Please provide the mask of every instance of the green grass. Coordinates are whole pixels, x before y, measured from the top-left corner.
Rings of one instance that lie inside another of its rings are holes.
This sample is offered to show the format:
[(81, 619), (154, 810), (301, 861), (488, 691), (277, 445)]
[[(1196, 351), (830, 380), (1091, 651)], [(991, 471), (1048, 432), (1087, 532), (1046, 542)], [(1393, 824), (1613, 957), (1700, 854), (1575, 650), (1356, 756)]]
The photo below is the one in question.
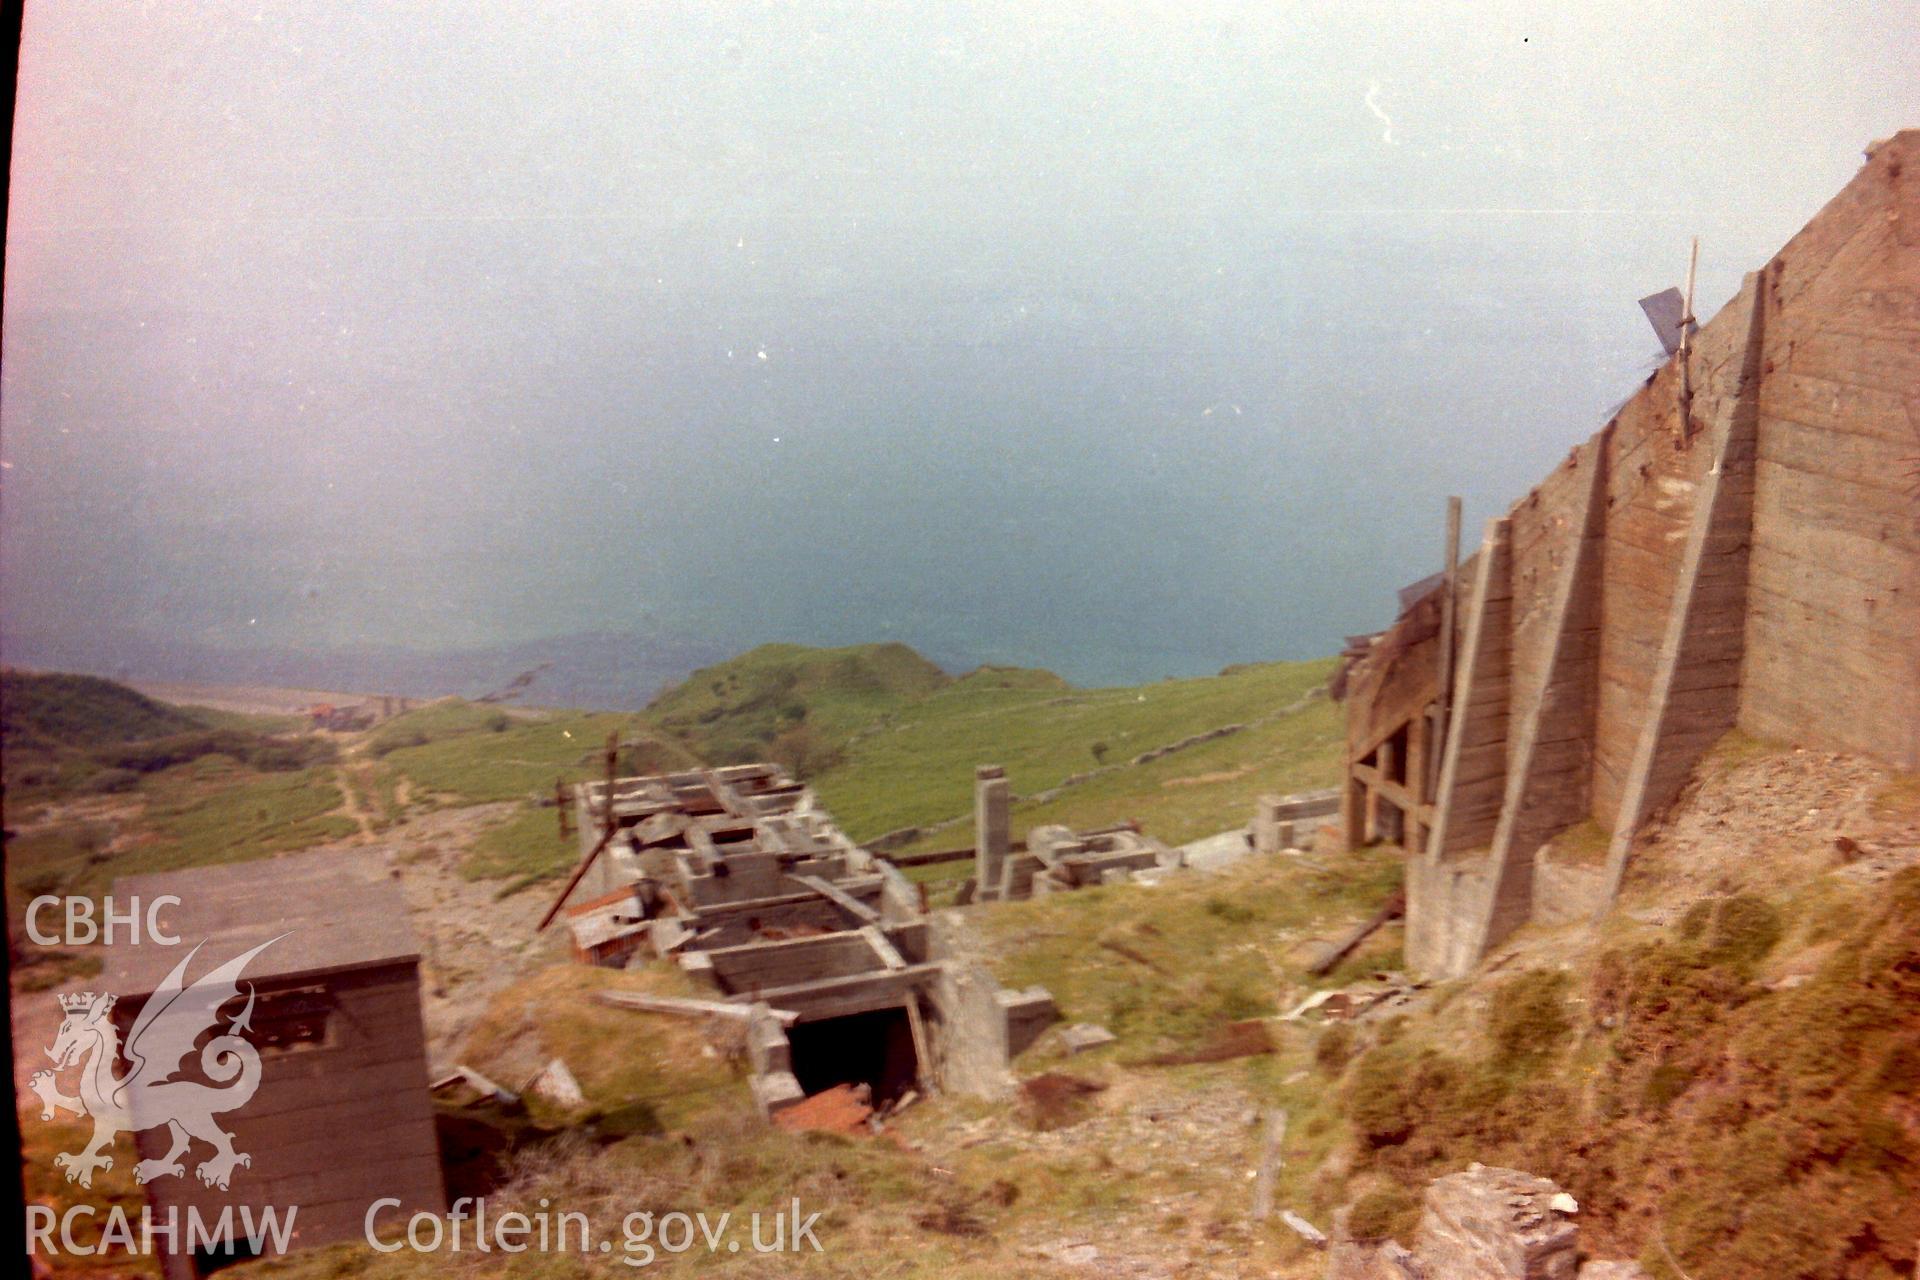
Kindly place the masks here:
[(177, 708), (190, 715), (206, 728), (241, 730), (268, 736), (280, 736), (302, 733), (311, 729), (311, 724), (307, 716), (295, 714), (252, 713), (183, 703)]
[[(1093, 745), (1107, 743), (1107, 763), (1120, 763), (1138, 754), (1227, 724), (1251, 722), (1294, 703), (1326, 680), (1329, 662), (1245, 666), (1220, 676), (1121, 688), (1064, 691), (1058, 687), (992, 687), (968, 678), (893, 713), (888, 724), (850, 743), (843, 763), (814, 780), (824, 802), (856, 840), (903, 827), (925, 825), (970, 811), (974, 766), (994, 762), (1005, 767), (1015, 795), (1038, 793), (1097, 766)], [(1183, 841), (1249, 819), (1255, 794), (1328, 784), (1337, 776), (1340, 743), (1338, 711), (1322, 702), (1288, 718), (1175, 753), (1140, 768), (1117, 770), (1073, 789), (1046, 806), (1015, 804), (1015, 829), (1053, 820), (1084, 828), (1135, 816), (1164, 838)], [(936, 834), (925, 843), (935, 847), (970, 843), (970, 832), (958, 830)]]
[(123, 685), (97, 677), (68, 674), (32, 674), (9, 672), (0, 677), (0, 728), (10, 749), (26, 746), (78, 748), (164, 736), (205, 727), (204, 722), (188, 711), (155, 701)]
[(220, 757), (207, 757), (155, 776), (142, 785), (149, 804), (135, 837), (116, 853), (105, 853), (106, 826), (98, 824), (63, 824), (8, 841), (9, 891), (15, 894), (53, 893), (95, 896), (105, 893), (116, 877), (245, 860), (298, 849), (355, 833), (358, 825), (334, 812), (341, 800), (330, 769), (258, 775)]
[(118, 877), (247, 860), (297, 850), (354, 834), (358, 824), (336, 811), (342, 802), (332, 767), (262, 774), (221, 755), (210, 755), (144, 777), (127, 802), (141, 806), (120, 821), (62, 821), (7, 839), (7, 893), (17, 906), (43, 894), (100, 897)]
[(1177, 877), (1156, 886), (1112, 885), (1038, 898), (975, 915), (976, 925), (989, 943), (995, 975), (1007, 986), (1045, 985), (1053, 994), (1065, 1021), (1099, 1023), (1115, 1033), (1122, 1053), (1144, 1053), (1192, 1046), (1221, 1022), (1276, 1013), (1276, 993), (1288, 982), (1305, 981), (1287, 955), (1294, 936), (1321, 923), (1369, 914), (1399, 883), (1400, 862), (1389, 853), (1368, 851), (1343, 859), (1330, 871), (1320, 873), (1291, 860), (1249, 858), (1214, 875)]
[(6, 843), (7, 893), (18, 908), (33, 897), (61, 894), (80, 884), (99, 880), (96, 868), (107, 861), (104, 849), (112, 830), (103, 823), (69, 822), (43, 828), (27, 834), (10, 836)]
[[(98, 748), (196, 731), (204, 727), (203, 721), (188, 711), (160, 703), (115, 682), (89, 675), (0, 673), (0, 757), (9, 804), (16, 806), (83, 791), (105, 768), (92, 754)], [(121, 789), (126, 779), (108, 779), (106, 789)]]
[(332, 759), (335, 744), (308, 732), (301, 717), (261, 716), (161, 703), (115, 682), (86, 675), (8, 673), (0, 678), (0, 742), (9, 803), (20, 806), (84, 795), (126, 794), (139, 787), (140, 775), (155, 773), (204, 756), (223, 755), (261, 770), (297, 770)]
[(904, 644), (874, 644), (824, 650), (789, 644), (768, 644), (697, 672), (647, 707), (648, 718), (683, 741), (704, 760), (719, 764), (775, 759), (807, 777), (822, 772), (839, 760), (849, 737), (900, 708), (952, 683), (952, 678)]
[[(586, 966), (562, 965), (540, 971), (498, 995), (462, 1049), (462, 1060), (490, 1073), (514, 1049), (536, 1049), (538, 1062), (557, 1055), (566, 1061), (591, 1106), (606, 1109), (644, 1104), (653, 1112), (655, 1131), (701, 1125), (751, 1105), (742, 1069), (702, 1051), (701, 1024), (686, 1018), (638, 1013), (601, 1004), (593, 993), (610, 989), (632, 989), (682, 995), (702, 994), (676, 970), (660, 965), (638, 974)], [(494, 1077), (517, 1088), (505, 1072)]]
[(503, 892), (510, 892), (566, 874), (580, 858), (576, 838), (560, 839), (555, 809), (524, 804), (505, 822), (482, 832), (461, 864), (461, 874), (470, 880), (504, 878), (511, 882)]
[(511, 721), (497, 730), (482, 728), (459, 731), (423, 744), (394, 749), (384, 755), (381, 763), (450, 803), (469, 804), (525, 798), (537, 794), (551, 794), (556, 777), (569, 781), (602, 776), (605, 742), (610, 733), (620, 733), (624, 742), (639, 736), (643, 745), (623, 756), (621, 772), (656, 772), (689, 766), (693, 759), (678, 745), (645, 732), (635, 717), (624, 713), (561, 712), (544, 719)]
[(441, 699), (389, 719), (368, 734), (365, 740), (366, 754), (381, 756), (399, 748), (416, 746), (465, 734), (503, 731), (513, 722), (501, 708), (449, 697)]
[(154, 780), (146, 820), (159, 839), (134, 845), (108, 862), (112, 874), (121, 875), (237, 861), (301, 848), (354, 834), (359, 828), (351, 819), (335, 813), (342, 801), (331, 767), (281, 774), (254, 774), (236, 767), (202, 761)]

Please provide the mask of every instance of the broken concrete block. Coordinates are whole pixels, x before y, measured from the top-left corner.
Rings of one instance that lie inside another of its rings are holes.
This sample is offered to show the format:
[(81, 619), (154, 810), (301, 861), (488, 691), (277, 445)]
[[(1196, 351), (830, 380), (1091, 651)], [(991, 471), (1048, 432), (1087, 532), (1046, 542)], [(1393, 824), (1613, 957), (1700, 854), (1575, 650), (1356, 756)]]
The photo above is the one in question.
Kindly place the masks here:
[(586, 1099), (578, 1082), (561, 1058), (555, 1056), (529, 1080), (526, 1091), (564, 1106), (575, 1107), (585, 1105)]
[(1475, 1164), (1463, 1172), (1436, 1179), (1428, 1188), (1414, 1249), (1433, 1280), (1576, 1280), (1578, 1228), (1569, 1216), (1553, 1208), (1554, 1197), (1563, 1193), (1553, 1182), (1515, 1170)]
[(1105, 1027), (1083, 1023), (1070, 1025), (1062, 1030), (1061, 1035), (1063, 1046), (1070, 1055), (1094, 1050), (1115, 1042), (1117, 1037)]
[(752, 1077), (749, 1083), (754, 1102), (762, 1118), (769, 1119), (780, 1112), (803, 1101), (806, 1095), (796, 1079), (790, 1072), (778, 1071)]
[(1045, 988), (1035, 985), (1018, 992), (999, 989), (994, 991), (993, 1000), (1004, 1018), (1006, 1055), (1009, 1060), (1030, 1046), (1059, 1016), (1053, 997)]
[(1272, 854), (1284, 847), (1280, 839), (1278, 811), (1282, 803), (1282, 797), (1272, 794), (1265, 794), (1257, 797), (1255, 813), (1250, 829), (1253, 851), (1257, 854)]

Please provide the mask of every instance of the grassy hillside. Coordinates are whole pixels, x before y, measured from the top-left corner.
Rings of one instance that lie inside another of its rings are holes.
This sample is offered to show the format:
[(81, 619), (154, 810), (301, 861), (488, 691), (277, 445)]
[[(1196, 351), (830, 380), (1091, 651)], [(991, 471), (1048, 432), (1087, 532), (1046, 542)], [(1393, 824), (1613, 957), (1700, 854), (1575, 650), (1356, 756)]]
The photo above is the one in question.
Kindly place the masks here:
[(602, 776), (607, 737), (616, 735), (621, 743), (618, 770), (622, 775), (654, 773), (696, 766), (698, 760), (677, 740), (652, 730), (632, 714), (566, 711), (510, 716), (494, 708), (448, 698), (389, 721), (368, 735), (363, 761), (347, 774), (378, 829), (388, 827), (408, 805), (459, 806), (517, 800), (519, 806), (509, 817), (480, 836), (461, 864), (469, 878), (507, 880), (505, 893), (559, 876), (571, 867), (579, 854), (575, 842), (559, 839), (554, 812), (535, 801), (550, 795), (556, 779), (569, 782)]
[(206, 757), (219, 756), (267, 772), (297, 771), (333, 760), (334, 746), (328, 741), (300, 732), (306, 726), (283, 717), (260, 717), (166, 705), (110, 680), (74, 674), (25, 674), (8, 672), (0, 682), (0, 751), (5, 755), (5, 782), (10, 800), (35, 802), (65, 794), (106, 794), (132, 791), (143, 777)]
[(701, 758), (715, 764), (775, 759), (806, 776), (818, 775), (839, 760), (846, 740), (860, 729), (951, 683), (950, 677), (904, 644), (879, 644), (827, 650), (770, 643), (698, 672), (648, 705), (647, 718), (688, 745)]
[[(577, 853), (540, 801), (556, 781), (600, 776), (608, 735), (620, 737), (622, 774), (660, 772), (715, 761), (774, 758), (808, 776), (857, 839), (967, 814), (975, 764), (1003, 763), (1020, 797), (1075, 783), (1052, 798), (1016, 803), (1015, 830), (1049, 820), (1086, 828), (1131, 818), (1176, 843), (1244, 822), (1259, 791), (1323, 785), (1333, 777), (1339, 750), (1338, 720), (1325, 701), (1301, 701), (1324, 680), (1326, 663), (1238, 667), (1217, 677), (1081, 691), (1048, 671), (986, 667), (955, 679), (900, 644), (825, 650), (770, 644), (701, 672), (641, 715), (579, 711), (517, 712), (447, 698), (394, 718), (364, 734), (320, 735), (227, 715), (213, 722), (100, 679), (63, 676), (8, 677), (8, 799), (52, 806), (24, 827), (10, 849), (12, 886), (97, 894), (117, 875), (261, 856), (362, 833), (375, 837), (428, 810), (513, 801), (520, 809), (489, 825), (460, 861), (468, 875), (519, 887), (564, 873)], [(1131, 757), (1231, 725), (1248, 726), (1133, 768)], [(967, 843), (964, 824), (927, 834), (922, 847)], [(955, 864), (926, 869), (931, 876), (966, 870)]]
[[(1085, 827), (1134, 816), (1178, 840), (1202, 835), (1245, 820), (1259, 791), (1330, 783), (1337, 768), (1339, 740), (1335, 719), (1324, 703), (1279, 717), (1325, 681), (1329, 662), (1252, 664), (1212, 677), (1078, 691), (1036, 672), (1015, 680), (1000, 672), (977, 672), (895, 712), (888, 721), (846, 744), (841, 762), (814, 779), (824, 801), (855, 838), (870, 838), (894, 829), (937, 822), (970, 811), (974, 766), (987, 762), (1004, 765), (1015, 795), (1028, 796), (1061, 785), (1065, 780), (1230, 724), (1249, 725), (1246, 730), (1183, 750), (1141, 767), (1115, 769), (1074, 788), (1049, 805), (1016, 805), (1016, 828), (1056, 819)], [(938, 837), (933, 843), (965, 844), (970, 835)]]
[(342, 797), (330, 767), (265, 773), (215, 754), (146, 777), (123, 801), (132, 808), (109, 821), (86, 817), (40, 825), (7, 839), (7, 889), (17, 903), (41, 894), (97, 896), (106, 892), (115, 877), (244, 860), (292, 851), (352, 834), (357, 823), (337, 812)]
[(374, 744), (389, 727), (396, 731), (384, 753), (369, 745), (386, 769), (409, 779), (416, 789), (449, 804), (472, 804), (550, 794), (556, 777), (570, 781), (602, 774), (607, 736), (618, 733), (624, 746), (620, 771), (654, 772), (688, 765), (694, 759), (676, 743), (647, 732), (637, 718), (628, 713), (555, 712), (537, 718), (511, 719), (485, 708), (470, 708), (482, 717), (467, 717), (459, 707), (440, 712), (441, 721), (465, 725), (416, 742), (422, 727), (405, 725), (403, 716), (375, 731)]
[[(773, 758), (808, 779), (853, 838), (866, 840), (904, 828), (935, 827), (970, 812), (974, 767), (987, 762), (1005, 766), (1016, 796), (1015, 828), (1057, 821), (1084, 828), (1135, 818), (1164, 839), (1181, 842), (1244, 823), (1259, 792), (1330, 786), (1337, 774), (1342, 737), (1337, 709), (1314, 695), (1331, 671), (1331, 662), (1248, 664), (1208, 677), (1099, 689), (1076, 689), (1051, 671), (987, 666), (953, 679), (900, 644), (825, 650), (771, 644), (702, 671), (655, 701), (646, 720), (710, 764)], [(968, 831), (940, 825), (911, 847), (926, 848), (967, 843)], [(1133, 758), (1177, 744), (1182, 748), (1137, 767)], [(1234, 731), (1199, 743), (1188, 740), (1230, 728)]]
[(205, 727), (199, 718), (182, 709), (159, 703), (119, 683), (98, 677), (58, 673), (44, 674), (8, 672), (0, 676), (0, 729), (7, 749), (83, 749), (107, 744), (155, 738)]
[(89, 756), (95, 748), (189, 732), (202, 728), (202, 722), (189, 712), (156, 702), (117, 682), (84, 675), (8, 672), (0, 675), (0, 746), (6, 789), (13, 803), (80, 786), (104, 768)]

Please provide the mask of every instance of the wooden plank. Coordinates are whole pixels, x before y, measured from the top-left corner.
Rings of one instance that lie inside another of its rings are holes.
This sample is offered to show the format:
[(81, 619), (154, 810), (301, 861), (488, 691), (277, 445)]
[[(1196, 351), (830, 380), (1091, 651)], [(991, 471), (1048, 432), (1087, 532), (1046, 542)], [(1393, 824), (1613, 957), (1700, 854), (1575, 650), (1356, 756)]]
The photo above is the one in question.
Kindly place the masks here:
[(916, 1058), (916, 1085), (932, 1080), (934, 1076), (928, 1040), (919, 1008), (917, 995), (909, 992), (905, 1001), (905, 1007)]
[(1392, 920), (1400, 918), (1405, 914), (1406, 898), (1404, 890), (1395, 890), (1374, 916), (1355, 929), (1326, 956), (1309, 968), (1308, 972), (1315, 976), (1324, 976), (1376, 931)]
[(1282, 1150), (1288, 1126), (1288, 1114), (1285, 1110), (1273, 1109), (1268, 1112), (1265, 1136), (1255, 1189), (1252, 1219), (1255, 1224), (1264, 1222), (1272, 1213), (1274, 1184), (1277, 1172), (1282, 1160)]
[(943, 969), (939, 963), (913, 964), (899, 971), (880, 971), (826, 978), (767, 989), (734, 997), (744, 1005), (756, 999), (771, 1002), (788, 998), (805, 1007), (798, 1012), (806, 1020), (842, 1015), (835, 1011), (835, 996), (847, 1003), (879, 1007), (890, 1001), (894, 1003), (911, 994), (916, 983), (933, 979)]
[(593, 847), (577, 866), (561, 892), (536, 927), (536, 932), (544, 930), (558, 914), (583, 877), (611, 840), (618, 828), (610, 824)]
[[(688, 1016), (721, 1016), (745, 1021), (753, 1016), (753, 1005), (749, 1004), (681, 997), (674, 997), (635, 992), (603, 991), (596, 993), (597, 1000), (608, 1005), (640, 1011)], [(784, 1026), (791, 1026), (800, 1018), (797, 1013), (776, 1008), (770, 1012)]]
[(853, 916), (870, 924), (877, 922), (882, 918), (877, 911), (847, 894), (837, 886), (816, 876), (798, 875), (790, 878), (825, 897)]
[(894, 971), (906, 968), (906, 962), (879, 927), (867, 926), (858, 931), (880, 958), (887, 969)]

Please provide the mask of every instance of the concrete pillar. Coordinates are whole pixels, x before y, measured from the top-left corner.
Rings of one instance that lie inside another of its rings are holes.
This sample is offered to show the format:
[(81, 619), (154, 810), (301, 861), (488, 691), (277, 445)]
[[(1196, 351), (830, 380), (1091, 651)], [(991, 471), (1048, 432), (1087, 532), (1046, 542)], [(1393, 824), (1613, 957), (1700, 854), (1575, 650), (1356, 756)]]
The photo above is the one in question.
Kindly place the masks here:
[(983, 900), (997, 896), (1010, 846), (1010, 791), (1001, 766), (984, 765), (976, 767), (975, 812), (976, 885)]
[(1278, 815), (1281, 805), (1281, 797), (1274, 794), (1263, 794), (1257, 798), (1254, 818), (1251, 825), (1252, 845), (1255, 853), (1270, 854), (1279, 852), (1283, 846), (1280, 837), (1280, 821)]

